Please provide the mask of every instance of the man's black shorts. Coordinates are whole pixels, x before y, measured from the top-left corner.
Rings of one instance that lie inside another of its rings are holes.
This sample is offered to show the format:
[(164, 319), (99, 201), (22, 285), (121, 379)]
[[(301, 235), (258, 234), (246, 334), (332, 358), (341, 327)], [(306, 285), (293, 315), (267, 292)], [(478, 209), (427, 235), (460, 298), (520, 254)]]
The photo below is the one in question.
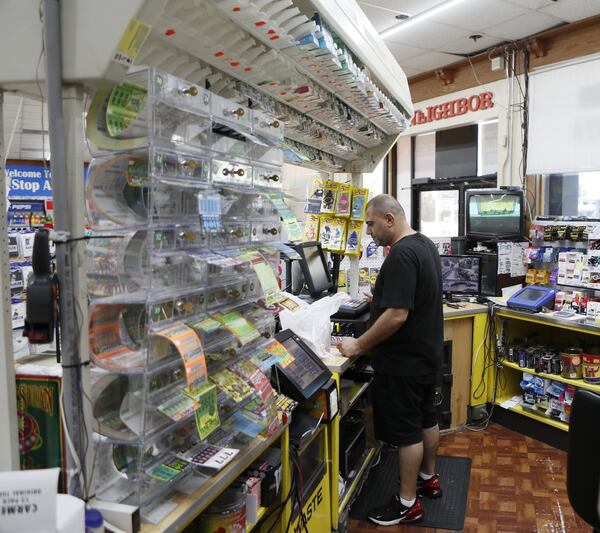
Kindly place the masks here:
[(373, 393), (373, 409), (375, 436), (378, 440), (397, 446), (405, 446), (422, 442), (422, 429), (431, 428), (437, 424), (437, 418), (435, 402), (435, 376), (406, 376), (398, 377), (375, 373), (372, 389)]

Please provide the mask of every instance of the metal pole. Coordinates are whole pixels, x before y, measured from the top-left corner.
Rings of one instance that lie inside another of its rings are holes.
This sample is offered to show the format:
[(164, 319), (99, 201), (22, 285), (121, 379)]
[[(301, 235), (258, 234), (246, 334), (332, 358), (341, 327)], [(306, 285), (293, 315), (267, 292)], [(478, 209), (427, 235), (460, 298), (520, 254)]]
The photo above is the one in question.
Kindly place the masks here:
[(19, 470), (19, 452), (15, 373), (13, 352), (11, 310), (10, 267), (8, 249), (8, 236), (5, 163), (7, 156), (4, 143), (4, 118), (3, 113), (4, 93), (0, 88), (0, 286), (2, 301), (0, 312), (0, 448), (0, 470)]
[[(62, 57), (61, 47), (60, 4), (59, 0), (44, 0), (44, 39), (47, 80), (47, 91), (55, 231), (65, 233), (69, 242), (56, 244), (57, 273), (59, 277), (61, 341), (63, 380), (64, 424), (73, 444), (75, 457), (68, 453), (68, 465), (71, 473), (78, 459), (81, 463), (83, 481), (86, 485), (86, 461), (87, 450), (92, 448), (90, 418), (85, 417), (84, 410), (89, 411), (89, 405), (84, 404), (84, 392), (90, 390), (88, 367), (80, 365), (88, 361), (86, 351), (81, 351), (82, 336), (86, 329), (87, 302), (84, 295), (86, 289), (83, 250), (83, 241), (72, 241), (83, 236), (84, 227), (83, 220), (83, 115), (82, 88), (72, 87), (65, 90), (65, 105), (67, 109), (68, 143), (65, 133), (65, 118), (63, 112)], [(77, 477), (69, 476), (68, 492), (79, 497), (87, 497), (87, 488), (82, 485)]]
[[(354, 256), (350, 258), (350, 265), (348, 277), (348, 294), (354, 298), (358, 296), (359, 290), (359, 258)], [(352, 185), (355, 187), (362, 187), (362, 173), (353, 172), (351, 176), (352, 176)]]

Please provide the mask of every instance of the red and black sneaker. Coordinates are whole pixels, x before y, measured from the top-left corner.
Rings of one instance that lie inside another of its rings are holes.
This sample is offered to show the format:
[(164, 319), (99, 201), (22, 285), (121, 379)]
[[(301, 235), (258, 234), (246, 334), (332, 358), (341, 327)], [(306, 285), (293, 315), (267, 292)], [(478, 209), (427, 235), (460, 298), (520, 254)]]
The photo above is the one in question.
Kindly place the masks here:
[(425, 497), (434, 499), (442, 497), (442, 492), (439, 475), (436, 472), (433, 477), (428, 480), (423, 480), (419, 475), (417, 483), (417, 495), (420, 497)]
[(398, 495), (396, 494), (388, 504), (372, 509), (368, 514), (369, 519), (378, 525), (387, 526), (395, 525), (401, 523), (413, 523), (422, 521), (424, 516), (422, 505), (420, 499), (416, 498), (415, 502), (411, 507), (407, 507), (401, 503)]

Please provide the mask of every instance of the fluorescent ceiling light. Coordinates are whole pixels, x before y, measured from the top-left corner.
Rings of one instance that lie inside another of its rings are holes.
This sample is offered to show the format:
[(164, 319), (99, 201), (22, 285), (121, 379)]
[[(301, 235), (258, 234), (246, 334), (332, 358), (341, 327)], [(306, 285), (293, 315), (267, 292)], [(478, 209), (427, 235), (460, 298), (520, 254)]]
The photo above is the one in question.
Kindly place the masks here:
[(458, 4), (465, 0), (448, 0), (430, 9), (416, 15), (382, 32), (380, 36), (385, 39), (417, 23), (440, 13)]

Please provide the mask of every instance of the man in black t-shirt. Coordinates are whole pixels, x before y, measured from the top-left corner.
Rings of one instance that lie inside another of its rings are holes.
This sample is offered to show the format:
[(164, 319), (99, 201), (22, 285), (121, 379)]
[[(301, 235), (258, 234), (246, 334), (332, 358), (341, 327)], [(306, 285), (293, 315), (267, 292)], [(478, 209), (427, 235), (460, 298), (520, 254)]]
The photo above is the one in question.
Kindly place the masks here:
[(369, 512), (369, 519), (380, 525), (416, 522), (423, 520), (423, 509), (418, 496), (441, 497), (440, 477), (434, 471), (439, 438), (439, 430), (436, 417), (435, 392), (436, 377), (441, 365), (443, 341), (442, 288), (440, 260), (437, 249), (431, 240), (411, 228), (406, 220), (404, 211), (396, 199), (388, 195), (379, 195), (368, 203), (366, 213), (367, 232), (379, 246), (392, 246), (376, 280), (371, 307), (372, 326), (362, 337), (345, 339), (338, 346), (342, 354), (348, 357), (356, 357), (368, 350), (372, 353), (375, 373), (373, 383), (373, 406), (375, 434), (378, 439), (399, 448), (400, 492), (388, 503)]

